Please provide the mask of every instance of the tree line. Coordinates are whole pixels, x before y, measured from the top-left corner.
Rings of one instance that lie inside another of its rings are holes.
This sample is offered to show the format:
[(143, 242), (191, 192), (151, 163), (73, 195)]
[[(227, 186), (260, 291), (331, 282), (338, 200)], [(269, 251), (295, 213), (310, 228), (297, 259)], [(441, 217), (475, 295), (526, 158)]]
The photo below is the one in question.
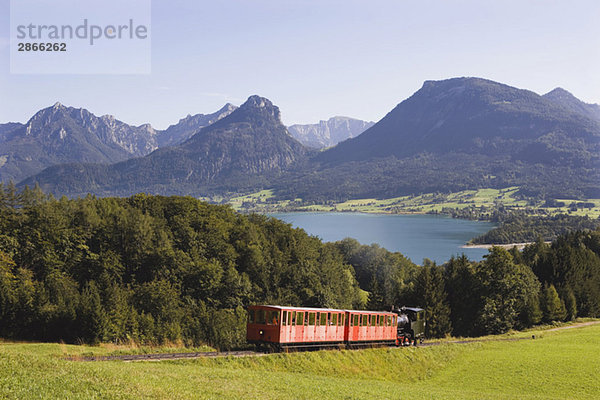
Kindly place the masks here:
[(539, 240), (520, 251), (515, 248), (508, 250), (498, 247), (492, 247), (482, 261), (471, 261), (464, 255), (452, 258), (441, 266), (427, 259), (418, 267), (399, 253), (392, 253), (376, 245), (362, 245), (353, 239), (346, 239), (336, 243), (346, 262), (353, 266), (360, 287), (368, 291), (367, 307), (374, 310), (387, 309), (395, 305), (411, 305), (425, 307), (427, 314), (426, 336), (431, 337), (441, 337), (451, 334), (455, 336), (475, 336), (503, 333), (512, 329), (524, 329), (538, 324), (572, 320), (578, 317), (600, 317), (600, 230), (575, 232), (562, 235), (551, 244)]
[(263, 304), (386, 310), (395, 305), (415, 305), (425, 307), (428, 313), (427, 335), (433, 337), (448, 335), (479, 335), (526, 327), (544, 321), (563, 320), (581, 316), (600, 317), (600, 232), (566, 234), (550, 245), (539, 242), (520, 252), (493, 248), (484, 261), (474, 262), (459, 256), (440, 266), (426, 260), (420, 267), (401, 255), (373, 245), (364, 246), (352, 239), (327, 244), (279, 220), (261, 215), (240, 215), (227, 206), (207, 204), (191, 197), (168, 197), (140, 194), (127, 198), (52, 198), (37, 188), (17, 191), (13, 185), (0, 185), (0, 337), (15, 339), (96, 343), (100, 342), (177, 343), (188, 345), (208, 344), (224, 349), (245, 344), (246, 305)]

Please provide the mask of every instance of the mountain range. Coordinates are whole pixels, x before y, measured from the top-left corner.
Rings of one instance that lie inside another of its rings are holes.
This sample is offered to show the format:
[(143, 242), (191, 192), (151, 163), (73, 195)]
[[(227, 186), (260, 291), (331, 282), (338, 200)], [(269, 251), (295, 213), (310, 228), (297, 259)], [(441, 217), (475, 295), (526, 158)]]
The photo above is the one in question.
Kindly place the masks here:
[[(189, 115), (164, 130), (153, 129), (149, 123), (139, 126), (132, 126), (120, 121), (109, 115), (98, 117), (85, 109), (69, 107), (57, 103), (50, 107), (40, 110), (26, 124), (16, 123), (0, 124), (0, 181), (18, 181), (35, 174), (50, 166), (66, 163), (91, 163), (108, 164), (146, 155), (159, 148), (178, 145), (189, 139), (201, 129), (216, 122), (232, 113), (237, 107), (228, 103), (215, 113)], [(334, 117), (326, 121), (311, 125), (294, 125), (289, 128), (289, 133), (309, 148), (316, 148), (330, 147), (346, 139), (356, 136), (374, 124), (346, 117)]]
[(157, 193), (180, 194), (260, 189), (284, 170), (306, 158), (310, 151), (291, 136), (281, 121), (279, 109), (267, 99), (252, 95), (245, 103), (225, 117), (204, 128), (180, 145), (161, 148), (144, 157), (136, 158), (110, 165), (79, 163), (63, 164), (51, 167), (24, 182), (28, 184), (39, 183), (43, 189), (61, 193), (82, 194), (91, 191), (100, 195), (116, 194), (127, 195), (142, 191)]
[[(208, 117), (198, 117), (199, 128), (190, 116), (165, 131), (158, 133), (142, 126), (134, 145), (127, 145), (121, 140), (104, 140), (105, 147), (127, 149), (129, 153), (151, 151), (153, 146), (166, 145), (146, 155), (111, 164), (102, 161), (79, 160), (75, 163), (55, 165), (25, 180), (21, 184), (39, 183), (44, 189), (59, 194), (78, 195), (90, 192), (102, 195), (116, 194), (121, 195), (144, 191), (155, 193), (200, 195), (232, 193), (272, 188), (278, 198), (298, 198), (318, 202), (370, 197), (384, 197), (440, 191), (444, 192), (490, 187), (520, 186), (523, 194), (541, 197), (600, 197), (600, 120), (597, 106), (583, 103), (565, 90), (558, 88), (543, 96), (530, 91), (479, 78), (455, 78), (439, 81), (428, 81), (413, 95), (399, 104), (382, 119), (359, 135), (322, 151), (312, 150), (291, 136), (291, 131), (302, 137), (320, 138), (315, 127), (287, 129), (281, 122), (279, 109), (267, 99), (253, 95), (237, 109), (229, 105)], [(4, 147), (24, 126), (0, 126), (0, 158), (5, 154)], [(333, 141), (332, 127), (353, 125), (349, 119), (339, 125), (335, 119), (318, 123)], [(159, 139), (164, 132), (171, 132), (172, 139)]]
[(15, 123), (0, 124), (0, 181), (14, 180), (19, 181), (27, 177), (40, 172), (47, 167), (63, 163), (114, 163), (136, 157), (145, 156), (160, 147), (180, 144), (203, 128), (230, 114), (236, 107), (228, 103), (217, 112), (210, 114), (199, 114), (187, 117), (163, 131), (156, 130), (149, 124), (133, 126), (120, 121), (109, 115), (99, 117), (82, 108), (67, 107), (57, 102), (53, 106), (40, 110), (25, 124)]
[(226, 104), (226, 105), (216, 112), (211, 114), (203, 114), (189, 115), (181, 120), (176, 124), (169, 126), (166, 130), (161, 132), (157, 137), (157, 146), (162, 147), (176, 145), (182, 143), (191, 137), (202, 128), (208, 126), (232, 113), (237, 107), (229, 103)]
[(331, 147), (345, 140), (358, 136), (367, 129), (374, 125), (374, 122), (369, 122), (347, 117), (339, 116), (328, 119), (327, 121), (323, 120), (316, 124), (308, 124), (304, 125), (298, 124), (292, 125), (288, 127), (290, 134), (304, 145), (312, 148), (319, 149)]

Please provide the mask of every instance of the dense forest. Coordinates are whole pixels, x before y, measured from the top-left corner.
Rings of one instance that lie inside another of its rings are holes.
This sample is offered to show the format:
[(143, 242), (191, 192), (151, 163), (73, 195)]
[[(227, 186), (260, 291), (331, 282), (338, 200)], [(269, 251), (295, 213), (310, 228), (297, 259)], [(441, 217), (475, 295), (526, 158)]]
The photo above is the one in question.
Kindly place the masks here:
[(560, 214), (552, 216), (547, 216), (528, 215), (523, 212), (514, 211), (506, 213), (497, 213), (491, 217), (492, 220), (501, 223), (498, 227), (493, 229), (486, 233), (473, 239), (470, 243), (477, 244), (497, 244), (526, 243), (533, 242), (540, 238), (547, 242), (555, 239), (559, 236), (574, 231), (590, 231), (600, 228), (600, 219), (592, 219), (586, 216), (573, 216), (565, 214)]
[(427, 260), (419, 267), (399, 253), (393, 253), (375, 245), (365, 246), (352, 239), (328, 244), (272, 217), (238, 214), (228, 206), (211, 205), (189, 197), (165, 197), (140, 194), (127, 198), (105, 198), (55, 199), (36, 188), (18, 192), (13, 185), (0, 186), (0, 338), (96, 343), (100, 342), (179, 343), (194, 345), (206, 343), (222, 349), (245, 344), (245, 305), (263, 303), (321, 307), (388, 309), (393, 305), (420, 305), (428, 310), (427, 336), (488, 334), (526, 327), (540, 322), (571, 319), (577, 316), (600, 317), (600, 231), (564, 234), (551, 245), (539, 242), (519, 252), (493, 248), (482, 262), (472, 262), (464, 257), (454, 258), (440, 267)]

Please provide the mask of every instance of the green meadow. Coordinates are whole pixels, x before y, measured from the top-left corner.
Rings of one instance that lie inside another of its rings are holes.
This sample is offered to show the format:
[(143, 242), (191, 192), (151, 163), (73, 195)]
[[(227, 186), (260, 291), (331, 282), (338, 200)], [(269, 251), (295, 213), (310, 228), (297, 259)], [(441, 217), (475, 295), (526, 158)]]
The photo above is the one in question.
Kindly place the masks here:
[(324, 351), (247, 357), (151, 362), (128, 362), (116, 361), (94, 362), (70, 361), (65, 357), (90, 354), (112, 354), (118, 351), (109, 347), (93, 347), (58, 344), (0, 343), (0, 399), (55, 398), (84, 399), (102, 398), (127, 399), (131, 398), (270, 399), (563, 399), (600, 399), (600, 324), (590, 326), (554, 331), (534, 331), (519, 333), (513, 337), (529, 337), (534, 333), (537, 338), (517, 341), (490, 341), (462, 344), (445, 343), (432, 347), (371, 349), (358, 351)]

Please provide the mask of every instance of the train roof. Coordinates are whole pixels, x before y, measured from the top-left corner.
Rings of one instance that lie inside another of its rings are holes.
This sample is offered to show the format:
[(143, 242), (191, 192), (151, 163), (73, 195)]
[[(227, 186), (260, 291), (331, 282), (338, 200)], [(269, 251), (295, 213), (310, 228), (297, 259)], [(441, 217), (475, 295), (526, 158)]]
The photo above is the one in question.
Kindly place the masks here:
[(307, 311), (324, 312), (344, 312), (361, 313), (365, 314), (370, 313), (377, 314), (388, 313), (394, 313), (390, 311), (378, 311), (358, 310), (340, 309), (322, 308), (300, 307), (287, 306), (271, 305), (252, 305), (251, 307), (265, 307), (272, 308), (280, 310)]

